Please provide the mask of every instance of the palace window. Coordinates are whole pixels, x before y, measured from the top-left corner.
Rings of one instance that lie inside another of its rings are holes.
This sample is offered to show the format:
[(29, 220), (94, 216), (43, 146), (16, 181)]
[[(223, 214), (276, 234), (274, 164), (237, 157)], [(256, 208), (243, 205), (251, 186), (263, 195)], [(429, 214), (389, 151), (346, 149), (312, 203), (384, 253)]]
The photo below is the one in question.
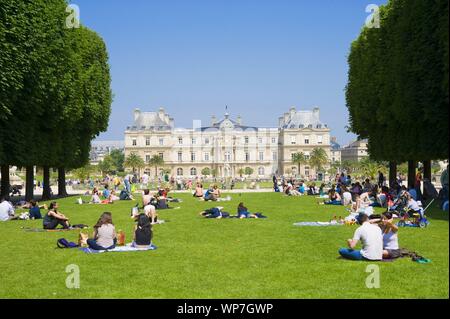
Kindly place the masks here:
[(304, 144), (309, 144), (309, 137), (306, 137), (304, 140)]
[(225, 161), (227, 162), (231, 161), (231, 153), (229, 152), (225, 152)]
[(204, 153), (204, 159), (205, 161), (209, 161), (209, 153)]
[(164, 159), (164, 153), (159, 153), (158, 155), (163, 161)]
[(296, 136), (292, 135), (290, 136), (291, 142), (291, 144), (294, 145), (296, 144)]
[(137, 146), (137, 140), (138, 139), (134, 138), (132, 140), (132, 146)]
[(191, 143), (192, 141), (192, 145), (195, 145), (196, 143), (196, 138), (192, 138)]
[(182, 168), (178, 168), (177, 171), (177, 176), (183, 176), (183, 169)]
[(245, 160), (248, 161), (250, 160), (250, 155), (247, 151), (245, 154)]
[(275, 144), (276, 142), (276, 138), (274, 137), (273, 136), (271, 140), (272, 144)]
[(244, 143), (247, 144), (249, 143), (249, 138), (250, 137), (246, 136), (244, 138)]
[(273, 161), (276, 161), (277, 159), (277, 154), (278, 153), (274, 152), (273, 151), (272, 156)]
[(258, 143), (261, 144), (263, 143), (263, 140), (260, 136), (258, 139)]
[(209, 144), (210, 141), (208, 137), (206, 137), (205, 140), (205, 144)]
[(259, 152), (259, 160), (262, 161), (264, 160), (264, 152)]
[(190, 169), (190, 175), (193, 176), (197, 175), (197, 169), (193, 167), (193, 168)]
[(259, 167), (258, 170), (258, 174), (260, 175), (264, 175), (265, 169), (264, 171), (264, 167)]
[(150, 137), (148, 136), (146, 138), (146, 143), (145, 141), (147, 147), (148, 146), (150, 145)]
[(151, 157), (148, 153), (146, 156), (145, 154), (145, 160), (148, 164), (150, 161)]
[(181, 145), (183, 144), (183, 138), (182, 137), (178, 137), (178, 144)]
[(178, 152), (178, 161), (181, 162), (182, 160), (182, 152)]
[(163, 138), (159, 138), (159, 145), (162, 146), (164, 145), (164, 139)]
[(196, 155), (195, 152), (191, 152), (191, 160), (193, 163), (196, 159)]
[(323, 137), (324, 136), (321, 135), (317, 136), (317, 142), (318, 144), (322, 144), (323, 142)]

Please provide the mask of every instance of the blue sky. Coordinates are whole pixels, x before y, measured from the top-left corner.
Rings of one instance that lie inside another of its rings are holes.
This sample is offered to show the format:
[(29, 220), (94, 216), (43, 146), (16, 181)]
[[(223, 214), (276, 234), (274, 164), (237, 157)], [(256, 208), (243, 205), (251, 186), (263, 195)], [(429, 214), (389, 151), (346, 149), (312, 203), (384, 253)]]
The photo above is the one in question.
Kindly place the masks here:
[(347, 144), (354, 136), (345, 132), (348, 119), (344, 93), (348, 69), (346, 60), (351, 42), (356, 38), (369, 13), (365, 13), (366, 6), (371, 3), (382, 4), (387, 1), (364, 0), (127, 0), (75, 0), (70, 2), (79, 6), (81, 22), (99, 33), (104, 39), (109, 50), (114, 98), (108, 131), (100, 135), (98, 140), (122, 139), (125, 128), (132, 123), (132, 110), (137, 107), (144, 111), (156, 110), (162, 105), (174, 119), (176, 127), (191, 127), (193, 118), (209, 122), (212, 114), (222, 118), (226, 104), (232, 117), (241, 115), (245, 124), (266, 127), (276, 127), (278, 118), (292, 106), (302, 109), (311, 109), (315, 106), (320, 106), (322, 121), (328, 124), (341, 144)]

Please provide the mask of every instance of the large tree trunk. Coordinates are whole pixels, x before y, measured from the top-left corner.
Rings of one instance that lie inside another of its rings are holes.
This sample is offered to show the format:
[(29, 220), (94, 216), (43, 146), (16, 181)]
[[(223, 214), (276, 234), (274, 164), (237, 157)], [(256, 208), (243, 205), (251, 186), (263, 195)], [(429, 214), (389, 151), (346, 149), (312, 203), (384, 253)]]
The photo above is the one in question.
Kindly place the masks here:
[(66, 188), (66, 181), (65, 168), (63, 167), (59, 167), (58, 170), (58, 197), (64, 197), (68, 196)]
[(431, 160), (426, 160), (424, 161), (423, 162), (423, 178), (426, 179), (427, 179), (431, 182), (432, 173), (431, 170)]
[(1, 165), (1, 191), (0, 195), (6, 197), (10, 196), (9, 195), (10, 186), (9, 173), (9, 165)]
[(50, 178), (50, 169), (48, 166), (44, 166), (43, 169), (43, 192), (41, 201), (42, 200), (47, 200), (51, 199), (51, 195)]
[[(423, 163), (423, 180), (428, 180), (430, 183), (431, 181), (431, 160), (424, 160)], [(429, 195), (427, 192), (425, 187), (423, 187), (423, 193), (424, 199), (428, 199)]]
[(391, 187), (395, 184), (397, 175), (397, 163), (392, 161), (390, 162), (389, 163), (389, 187)]
[(28, 201), (32, 200), (34, 197), (34, 166), (27, 166), (26, 169), (26, 185), (25, 196), (25, 200)]
[(411, 160), (409, 161), (408, 162), (408, 188), (414, 187), (415, 182), (416, 168), (416, 161)]

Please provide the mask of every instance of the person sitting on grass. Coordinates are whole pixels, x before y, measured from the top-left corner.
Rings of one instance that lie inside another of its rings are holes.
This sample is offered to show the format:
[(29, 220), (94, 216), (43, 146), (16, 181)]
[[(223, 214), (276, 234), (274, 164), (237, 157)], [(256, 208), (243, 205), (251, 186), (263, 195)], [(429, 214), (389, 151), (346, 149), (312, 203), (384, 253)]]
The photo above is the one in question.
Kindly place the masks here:
[[(365, 260), (378, 261), (383, 259), (383, 237), (381, 229), (378, 225), (369, 222), (369, 217), (365, 214), (359, 214), (357, 221), (361, 226), (357, 228), (352, 239), (348, 239), (347, 243), (349, 248), (343, 248), (339, 249), (339, 253), (343, 258), (353, 260)], [(355, 248), (360, 240), (362, 246), (361, 250), (355, 250)]]
[(97, 188), (94, 188), (92, 192), (92, 194), (91, 198), (90, 203), (95, 204), (100, 204), (101, 202), (101, 200), (99, 196), (99, 190), (98, 192)]
[(342, 191), (343, 205), (346, 206), (351, 205), (352, 201), (352, 195), (345, 185), (342, 185), (341, 189)]
[(145, 214), (141, 214), (137, 216), (137, 223), (134, 228), (134, 238), (132, 246), (136, 248), (146, 248), (151, 245), (152, 236), (152, 234), (153, 236), (151, 223), (149, 217)]
[(325, 190), (325, 186), (327, 186), (323, 183), (322, 183), (319, 188), (319, 196), (322, 197), (325, 195), (326, 195)]
[(104, 187), (104, 191), (103, 189), (102, 195), (104, 199), (110, 199), (110, 193), (108, 184), (105, 184)]
[(144, 207), (150, 204), (150, 203), (152, 199), (152, 195), (150, 195), (150, 190), (148, 189), (144, 189), (142, 199), (143, 203), (142, 207)]
[(117, 242), (117, 238), (116, 234), (115, 227), (112, 220), (112, 214), (108, 212), (104, 212), (99, 219), (94, 228), (93, 238), (88, 239), (87, 243), (90, 248), (94, 250), (109, 250), (115, 248), (116, 242)]
[(196, 188), (193, 194), (193, 196), (199, 198), (203, 197), (204, 193), (203, 192), (203, 187), (201, 183), (197, 183)]
[(154, 224), (157, 222), (157, 218), (158, 216), (156, 212), (156, 208), (154, 205), (150, 204), (149, 204), (144, 207), (144, 212), (146, 216), (151, 219), (151, 223)]
[(43, 228), (47, 230), (51, 230), (56, 229), (57, 226), (60, 225), (65, 229), (69, 229), (70, 228), (69, 219), (63, 214), (58, 211), (58, 206), (57, 202), (52, 202), (49, 207), (49, 209), (46, 215), (44, 216), (43, 221)]
[(206, 191), (204, 197), (202, 198), (206, 201), (217, 201), (218, 197), (217, 195), (218, 193), (220, 197), (220, 192), (218, 189), (217, 185), (214, 185), (211, 189), (211, 187)]
[(32, 219), (42, 219), (42, 216), (40, 210), (41, 207), (45, 209), (48, 207), (46, 205), (40, 206), (38, 204), (35, 200), (31, 200), (29, 204), (30, 204), (29, 213), (29, 218)]
[(1, 198), (0, 196), (0, 221), (7, 221), (15, 219), (14, 214), (15, 216), (15, 213), (14, 208), (10, 202), (6, 200), (6, 198), (2, 196)]
[(398, 226), (394, 224), (393, 219), (393, 214), (390, 212), (383, 212), (380, 226), (383, 234), (383, 259), (392, 259), (397, 258), (401, 256), (400, 251), (398, 239), (398, 230), (399, 230)]
[(407, 192), (408, 193), (405, 193), (407, 200), (407, 205), (408, 215), (411, 216), (416, 213), (422, 218), (424, 217), (424, 213), (423, 209), (415, 199)]
[(131, 194), (127, 189), (123, 189), (120, 193), (119, 196), (120, 200), (134, 200), (133, 196)]
[(329, 200), (324, 202), (323, 204), (328, 205), (342, 205), (342, 202), (341, 197), (337, 191), (333, 188), (328, 192)]

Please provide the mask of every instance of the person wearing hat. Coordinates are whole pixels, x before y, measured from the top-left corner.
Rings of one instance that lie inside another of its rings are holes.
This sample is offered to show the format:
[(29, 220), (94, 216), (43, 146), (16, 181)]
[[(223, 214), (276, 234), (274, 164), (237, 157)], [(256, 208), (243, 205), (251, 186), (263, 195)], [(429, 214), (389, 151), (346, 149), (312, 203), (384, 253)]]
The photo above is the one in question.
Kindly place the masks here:
[[(353, 260), (366, 260), (375, 261), (382, 260), (383, 254), (383, 236), (382, 231), (378, 225), (369, 222), (369, 216), (361, 212), (356, 219), (361, 226), (357, 228), (352, 239), (347, 239), (348, 248), (343, 248), (339, 249), (339, 253), (343, 258)], [(354, 249), (360, 240), (363, 247), (359, 250)]]

